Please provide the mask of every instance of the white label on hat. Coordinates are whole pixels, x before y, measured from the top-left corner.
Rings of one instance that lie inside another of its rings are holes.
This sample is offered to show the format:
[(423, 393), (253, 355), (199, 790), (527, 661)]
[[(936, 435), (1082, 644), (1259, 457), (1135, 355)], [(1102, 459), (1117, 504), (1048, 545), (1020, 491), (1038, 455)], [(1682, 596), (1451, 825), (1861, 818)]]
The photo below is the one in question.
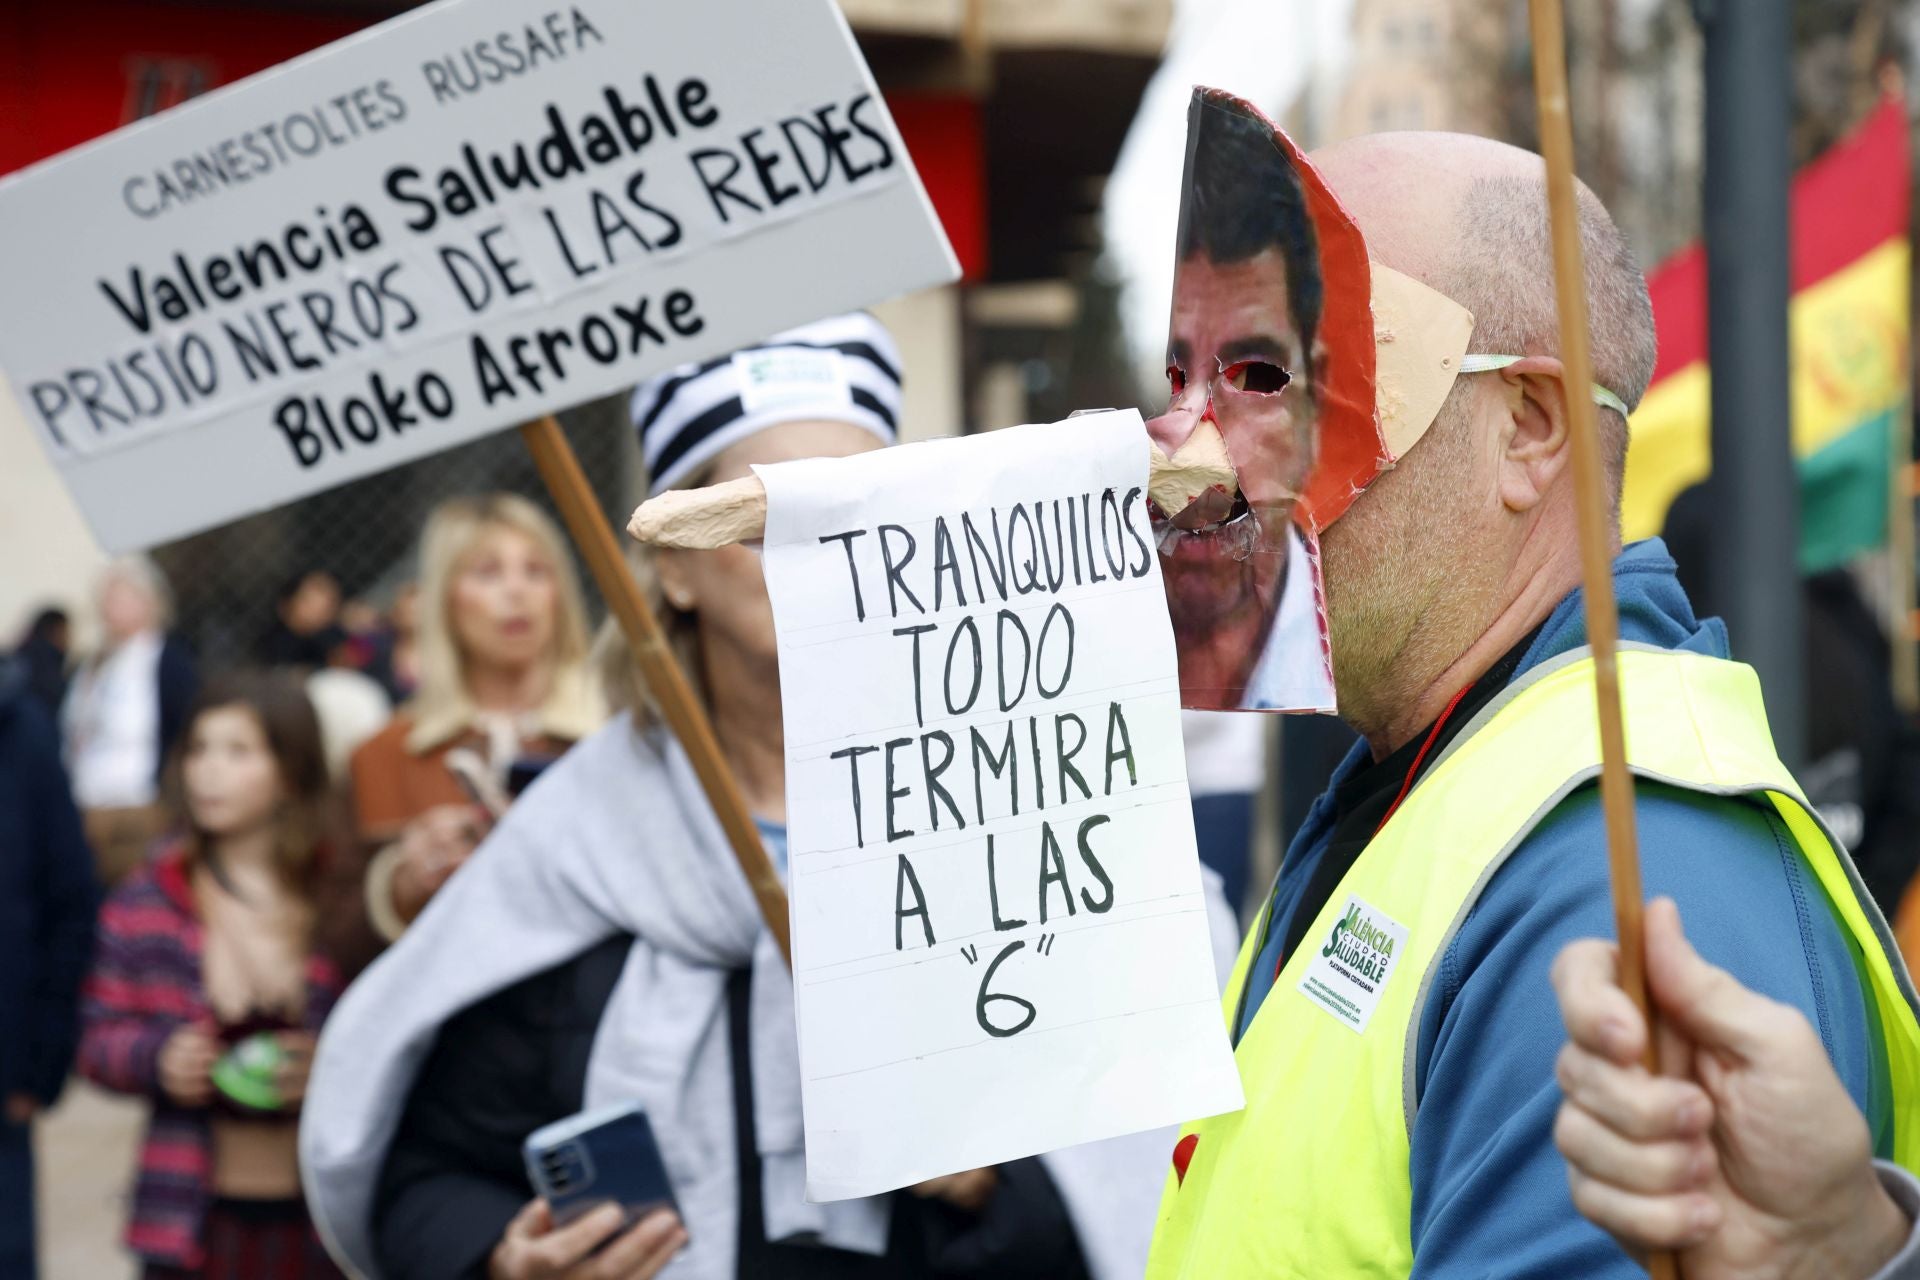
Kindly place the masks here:
[(824, 407), (851, 404), (850, 386), (843, 355), (838, 351), (789, 347), (738, 352), (732, 358), (744, 411), (750, 414), (769, 407), (796, 402), (817, 402)]
[(1350, 897), (1329, 933), (1309, 941), (1315, 950), (1298, 990), (1355, 1032), (1364, 1032), (1407, 939), (1406, 927), (1356, 897)]

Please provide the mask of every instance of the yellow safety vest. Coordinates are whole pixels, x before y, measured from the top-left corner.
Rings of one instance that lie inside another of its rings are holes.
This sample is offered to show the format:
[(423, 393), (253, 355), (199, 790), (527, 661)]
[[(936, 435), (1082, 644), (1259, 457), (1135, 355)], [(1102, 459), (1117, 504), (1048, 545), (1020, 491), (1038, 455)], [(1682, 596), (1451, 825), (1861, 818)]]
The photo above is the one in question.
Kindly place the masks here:
[[(1590, 657), (1583, 650), (1531, 671), (1470, 723), (1356, 860), (1285, 965), (1235, 1051), (1247, 1100), (1244, 1110), (1191, 1124), (1182, 1133), (1185, 1175), (1168, 1174), (1147, 1275), (1205, 1280), (1408, 1276), (1412, 1268), (1410, 1135), (1417, 1106), (1413, 1083), (1419, 1015), (1442, 954), (1494, 872), (1558, 802), (1601, 770)], [(1765, 797), (1776, 808), (1864, 956), (1868, 990), (1878, 1009), (1893, 1086), (1895, 1159), (1920, 1169), (1920, 1031), (1913, 988), (1881, 916), (1866, 895), (1844, 850), (1828, 835), (1774, 752), (1757, 679), (1745, 665), (1687, 653), (1630, 648), (1619, 654), (1628, 757), (1640, 778), (1717, 795)], [(1244, 944), (1223, 1003), (1231, 1026), (1267, 924)]]

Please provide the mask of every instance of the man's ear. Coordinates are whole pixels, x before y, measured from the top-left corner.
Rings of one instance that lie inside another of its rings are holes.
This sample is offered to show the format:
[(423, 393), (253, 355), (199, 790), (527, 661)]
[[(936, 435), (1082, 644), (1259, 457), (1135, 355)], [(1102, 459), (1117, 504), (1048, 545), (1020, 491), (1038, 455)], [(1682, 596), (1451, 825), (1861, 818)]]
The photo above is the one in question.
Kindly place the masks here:
[(1570, 433), (1563, 365), (1555, 356), (1528, 356), (1499, 371), (1509, 418), (1501, 446), (1499, 490), (1503, 504), (1516, 513), (1532, 510), (1571, 462)]

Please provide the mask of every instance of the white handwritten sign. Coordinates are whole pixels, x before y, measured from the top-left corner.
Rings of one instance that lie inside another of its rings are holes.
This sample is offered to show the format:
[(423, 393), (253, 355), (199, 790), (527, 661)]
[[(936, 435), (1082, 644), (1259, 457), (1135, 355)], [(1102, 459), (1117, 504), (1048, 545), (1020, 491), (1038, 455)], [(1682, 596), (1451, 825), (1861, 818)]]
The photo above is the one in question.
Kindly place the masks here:
[(444, 0), (0, 181), (0, 371), (103, 544), (113, 550), (168, 539), (419, 457), (818, 317), (954, 277), (955, 262), (847, 27), (831, 0)]
[(1184, 768), (1173, 638), (1145, 504), (1149, 440), (1131, 411), (759, 470), (770, 496), (764, 558), (777, 626), (785, 723), (794, 955), (810, 1198), (833, 1199), (877, 1193), (940, 1175), (1234, 1109), (1243, 1103), (1220, 1012)]

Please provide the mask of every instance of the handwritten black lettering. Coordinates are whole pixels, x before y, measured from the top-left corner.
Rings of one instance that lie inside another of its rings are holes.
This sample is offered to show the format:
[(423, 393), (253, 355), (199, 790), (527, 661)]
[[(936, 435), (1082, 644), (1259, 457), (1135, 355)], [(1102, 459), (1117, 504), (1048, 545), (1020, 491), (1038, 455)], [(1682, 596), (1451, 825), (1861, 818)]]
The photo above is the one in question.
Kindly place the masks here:
[[(1122, 707), (1118, 701), (1112, 701), (1110, 707), (1107, 734), (1107, 750), (1105, 766), (1105, 795), (1111, 795), (1113, 790), (1113, 767), (1116, 762), (1125, 760), (1129, 785), (1137, 785), (1138, 779), (1133, 751)], [(1114, 745), (1116, 733), (1121, 745), (1117, 750)]]
[[(904, 581), (902, 575), (913, 559), (916, 548), (916, 541), (911, 533), (901, 525), (883, 523), (877, 530), (888, 588), (889, 604), (892, 616), (897, 618), (900, 614), (899, 595), (904, 594), (916, 612), (924, 614), (928, 611)], [(896, 561), (893, 541), (889, 535), (896, 535), (904, 541), (904, 552)]]
[(914, 745), (913, 738), (897, 738), (886, 741), (884, 756), (885, 783), (886, 837), (889, 843), (914, 836), (913, 829), (898, 829), (895, 824), (896, 800), (903, 799), (911, 794), (911, 787), (895, 787), (895, 775), (894, 754), (897, 749)]
[(848, 759), (852, 807), (856, 832), (856, 846), (864, 848), (864, 840), (861, 810), (861, 795), (859, 771), (859, 756), (876, 752), (878, 748), (871, 746), (853, 746), (833, 752), (830, 759)]
[(1048, 902), (1049, 886), (1058, 884), (1070, 918), (1077, 913), (1061, 850), (1050, 823), (1043, 821), (1041, 825), (1041, 846), (1039, 862), (1038, 901), (1039, 922), (1043, 925), (1049, 920)]
[[(983, 684), (984, 668), (982, 645), (977, 622), (969, 615), (957, 625), (949, 641), (944, 670), (943, 689), (947, 710), (950, 715), (958, 715), (970, 710), (978, 698)], [(955, 703), (953, 680), (956, 654), (962, 635), (970, 639), (972, 680), (964, 701)]]
[(1081, 900), (1090, 912), (1103, 915), (1114, 905), (1114, 893), (1112, 881), (1091, 848), (1090, 835), (1098, 827), (1110, 823), (1111, 819), (1108, 815), (1093, 815), (1083, 820), (1078, 828), (1077, 839), (1078, 852), (1085, 867), (1098, 880), (1103, 892), (1102, 897), (1096, 901), (1084, 888), (1080, 891)]
[(924, 728), (923, 693), (920, 635), (938, 630), (937, 624), (923, 623), (893, 629), (893, 636), (910, 636), (915, 716), (916, 725)]
[(943, 574), (952, 576), (953, 592), (957, 604), (964, 607), (967, 603), (959, 568), (954, 540), (944, 518), (935, 519), (934, 562), (934, 609), (937, 613), (943, 606)]
[[(1013, 1036), (1029, 1027), (1038, 1015), (1034, 1004), (1020, 997), (989, 992), (988, 988), (1000, 966), (1010, 957), (1026, 946), (1025, 941), (1015, 941), (1010, 943), (989, 963), (983, 976), (976, 1004), (977, 1023), (991, 1036), (1002, 1038)], [(1012, 1025), (1002, 1025), (994, 1022), (988, 1015), (988, 1007), (995, 1002), (1004, 1002), (1016, 1005), (1025, 1010), (1024, 1017)]]
[(983, 759), (988, 770), (997, 782), (1004, 773), (1008, 780), (1009, 814), (1017, 817), (1019, 810), (1018, 766), (1012, 725), (1010, 721), (1005, 727), (1006, 734), (1002, 749), (996, 754), (978, 727), (969, 727), (970, 757), (975, 774), (976, 820), (983, 824), (986, 820), (981, 769)]
[[(1067, 711), (1056, 716), (1054, 725), (1058, 783), (1061, 803), (1067, 803), (1067, 781), (1070, 777), (1081, 791), (1083, 799), (1092, 799), (1092, 792), (1084, 777), (1073, 763), (1075, 755), (1085, 746), (1087, 739), (1087, 727), (1079, 715)], [(1078, 733), (1071, 749), (1065, 745), (1065, 728), (1070, 722)]]
[(1117, 581), (1126, 577), (1127, 551), (1124, 541), (1126, 525), (1116, 490), (1110, 487), (1102, 492), (1100, 521), (1103, 553), (1111, 575)]
[[(1065, 605), (1056, 601), (1050, 608), (1041, 628), (1034, 659), (1034, 681), (1036, 690), (1043, 699), (1050, 700), (1064, 692), (1071, 678), (1075, 653), (1075, 625), (1072, 615)], [(1064, 652), (1059, 679), (1052, 689), (1047, 688), (1043, 672), (1050, 639), (1056, 620), (1065, 620)]]
[(823, 535), (818, 539), (822, 544), (833, 541), (841, 541), (846, 557), (856, 611), (856, 621), (865, 621), (864, 603), (860, 586), (858, 567), (853, 550), (853, 539), (863, 536), (868, 532), (863, 529), (827, 535)]
[(1023, 918), (1002, 919), (997, 888), (996, 839), (990, 832), (987, 837), (987, 851), (986, 868), (990, 894), (990, 910), (993, 927), (996, 932), (1004, 932), (1026, 927), (1027, 921)]
[[(996, 621), (997, 672), (999, 708), (1002, 712), (1009, 712), (1017, 705), (1026, 692), (1033, 651), (1032, 643), (1019, 616), (1010, 610), (998, 610)], [(1022, 649), (1018, 665), (1019, 684), (1017, 690), (1008, 695), (1008, 674), (1009, 624), (1018, 638)]]
[[(940, 831), (940, 819), (936, 801), (944, 804), (959, 829), (965, 830), (966, 824), (952, 796), (939, 780), (941, 776), (952, 763), (955, 755), (955, 745), (951, 736), (943, 731), (936, 730), (923, 735), (920, 740), (920, 746), (930, 826), (934, 832)], [(936, 765), (931, 760), (928, 748), (935, 742), (939, 742), (943, 752), (940, 762)]]
[[(918, 915), (922, 926), (925, 946), (932, 947), (936, 941), (928, 906), (917, 875), (904, 852), (897, 855), (895, 922), (896, 951), (904, 949), (903, 936), (904, 921)], [(905, 901), (910, 890), (914, 905), (909, 909)]]
[(1137, 486), (1130, 489), (1125, 496), (1122, 505), (1125, 515), (1127, 531), (1134, 541), (1141, 555), (1140, 563), (1129, 567), (1129, 575), (1136, 579), (1146, 576), (1152, 568), (1154, 553), (1150, 542), (1134, 519), (1133, 512), (1138, 508), (1142, 521), (1147, 519), (1144, 505), (1140, 501), (1143, 490)]

